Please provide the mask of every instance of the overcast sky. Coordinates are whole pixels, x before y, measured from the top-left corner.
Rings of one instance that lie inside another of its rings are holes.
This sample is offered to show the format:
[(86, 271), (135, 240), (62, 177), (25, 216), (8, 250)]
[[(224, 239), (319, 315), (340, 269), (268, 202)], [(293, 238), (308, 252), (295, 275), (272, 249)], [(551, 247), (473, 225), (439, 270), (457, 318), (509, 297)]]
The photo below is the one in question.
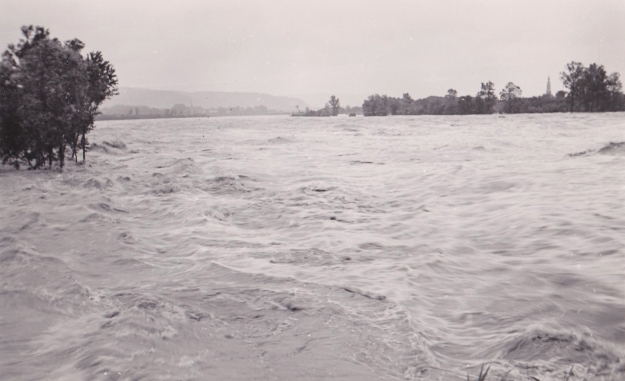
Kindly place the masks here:
[(444, 94), (453, 87), (461, 95), (477, 93), (481, 82), (494, 81), (498, 92), (510, 80), (520, 86), (526, 96), (545, 93), (547, 76), (551, 76), (554, 92), (562, 88), (559, 74), (571, 60), (603, 64), (608, 72), (616, 71), (625, 76), (625, 0), (507, 1), (395, 1), (391, 0), (329, 1), (256, 1), (216, 0), (204, 1), (60, 0), (50, 1), (0, 0), (0, 42), (3, 48), (19, 40), (21, 25), (45, 25), (53, 36), (63, 40), (78, 38), (85, 42), (87, 51), (100, 50), (116, 68), (121, 86), (188, 91), (262, 92), (277, 95), (296, 95), (315, 106), (334, 93), (346, 104), (360, 104), (367, 95), (375, 93), (399, 96), (408, 91), (414, 98)]

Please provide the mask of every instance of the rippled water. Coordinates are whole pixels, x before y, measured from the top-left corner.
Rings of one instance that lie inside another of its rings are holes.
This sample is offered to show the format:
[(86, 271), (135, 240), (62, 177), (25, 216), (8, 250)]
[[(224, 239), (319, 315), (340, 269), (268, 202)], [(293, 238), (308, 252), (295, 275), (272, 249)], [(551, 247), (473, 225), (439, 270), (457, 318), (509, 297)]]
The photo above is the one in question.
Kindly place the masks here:
[(64, 172), (1, 170), (0, 305), (0, 379), (9, 380), (390, 380), (398, 379), (457, 380), (476, 376), (482, 363), (490, 364), (493, 381), (509, 370), (508, 380), (625, 379), (625, 170), (625, 147), (608, 143), (625, 141), (625, 114), (437, 117), (333, 118), (257, 117), (100, 122), (90, 139), (95, 143), (86, 167), (70, 163)]

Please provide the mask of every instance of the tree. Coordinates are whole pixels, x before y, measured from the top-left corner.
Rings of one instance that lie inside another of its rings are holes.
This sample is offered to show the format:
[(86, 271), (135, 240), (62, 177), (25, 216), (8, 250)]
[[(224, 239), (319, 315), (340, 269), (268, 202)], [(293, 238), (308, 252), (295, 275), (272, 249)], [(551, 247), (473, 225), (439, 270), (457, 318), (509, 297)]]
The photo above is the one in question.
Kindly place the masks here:
[(3, 163), (10, 162), (18, 168), (20, 160), (26, 160), (33, 169), (42, 167), (47, 162), (51, 168), (53, 161), (58, 160), (63, 168), (67, 144), (72, 147), (72, 157), (77, 157), (78, 139), (82, 135), (83, 162), (87, 143), (85, 135), (93, 128), (94, 117), (98, 114), (98, 107), (103, 101), (116, 93), (117, 80), (112, 65), (103, 59), (100, 52), (91, 53), (84, 59), (80, 53), (85, 44), (76, 39), (68, 41), (63, 44), (56, 38), (51, 39), (48, 30), (42, 27), (22, 27), (23, 38), (16, 46), (11, 44), (3, 55), (0, 67), (0, 98), (2, 102), (0, 106), (0, 135), (2, 139), (0, 146)]
[(0, 63), (0, 152), (2, 155), (3, 164), (9, 163), (19, 169), (21, 154), (27, 149), (28, 143), (23, 129), (23, 125), (19, 111), (20, 106), (20, 93), (21, 89), (18, 82), (19, 74), (18, 67), (13, 56), (9, 52), (5, 52)]
[[(369, 96), (363, 103), (362, 107), (364, 116), (382, 116), (381, 111), (384, 106), (381, 98), (378, 94), (374, 94)], [(385, 108), (383, 116), (388, 114)]]
[(522, 91), (520, 87), (511, 82), (510, 81), (500, 93), (500, 99), (505, 102), (504, 111), (507, 113), (516, 113), (520, 112), (518, 98), (522, 97)]
[(98, 110), (101, 104), (106, 100), (117, 94), (117, 79), (114, 68), (110, 62), (104, 60), (100, 51), (89, 53), (86, 59), (87, 84), (86, 91), (87, 96), (86, 101), (86, 106), (83, 112), (84, 117), (81, 131), (82, 137), (83, 163), (86, 160), (85, 155), (87, 143), (86, 134), (94, 128), (94, 124), (95, 116), (99, 114)]
[(448, 115), (452, 115), (457, 113), (457, 102), (458, 104), (457, 95), (457, 91), (454, 89), (449, 89), (446, 94), (444, 98), (445, 98), (444, 114)]
[(333, 112), (332, 108), (329, 103), (326, 103), (323, 109), (318, 110), (318, 116), (333, 116)]
[[(88, 121), (84, 111), (88, 97), (87, 91), (88, 85), (88, 78), (85, 74), (86, 70), (85, 62), (80, 53), (84, 47), (84, 43), (77, 39), (65, 42), (65, 51), (74, 58), (66, 62), (71, 63), (64, 69), (65, 73), (66, 99), (69, 103), (70, 107), (68, 111), (69, 127), (66, 132), (65, 139), (72, 149), (71, 157), (77, 159), (78, 140), (82, 130), (82, 126)], [(62, 167), (64, 158), (64, 149), (59, 155), (59, 159)]]
[[(13, 69), (19, 90), (18, 94), (19, 106), (16, 111), (19, 115), (21, 127), (16, 133), (21, 134), (27, 143), (20, 155), (34, 168), (39, 168), (48, 162), (49, 166), (58, 159), (63, 166), (66, 141), (66, 137), (70, 134), (71, 118), (67, 116), (74, 108), (72, 93), (73, 80), (78, 74), (76, 68), (80, 66), (81, 57), (61, 44), (57, 39), (50, 39), (48, 30), (41, 27), (30, 27), (22, 27), (23, 38), (17, 46), (10, 45), (4, 57), (8, 63), (14, 65)], [(10, 55), (13, 59), (9, 60)]]
[(622, 84), (619, 77), (621, 76), (616, 72), (609, 75), (606, 82), (607, 86), (606, 87), (609, 93), (610, 97), (610, 111), (620, 111), (624, 108), (620, 107), (622, 102), (618, 102), (623, 98), (622, 89)]
[(447, 94), (445, 96), (446, 99), (455, 99), (457, 96), (457, 91), (454, 89), (449, 89), (447, 92)]
[(583, 72), (581, 99), (584, 106), (584, 111), (588, 112), (605, 111), (609, 103), (610, 94), (607, 88), (607, 74), (603, 66), (593, 63), (587, 68)]
[(331, 112), (332, 116), (337, 116), (339, 111), (340, 105), (340, 100), (336, 97), (333, 94), (330, 98), (329, 102), (328, 102), (332, 110)]
[(494, 112), (494, 105), (496, 104), (497, 98), (495, 91), (494, 85), (490, 80), (486, 83), (481, 83), (481, 89), (476, 96), (476, 100), (477, 108), (478, 113), (489, 114)]
[(475, 106), (473, 100), (473, 98), (469, 95), (465, 95), (467, 96), (463, 96), (459, 97), (457, 105), (457, 109), (459, 114), (464, 114), (462, 115), (470, 114), (474, 114), (476, 110), (475, 111)]
[(395, 113), (403, 115), (407, 115), (411, 112), (411, 108), (414, 101), (410, 94), (408, 93), (403, 93), (401, 99), (399, 99), (395, 108)]
[(568, 93), (570, 108), (570, 112), (574, 111), (575, 104), (579, 95), (581, 94), (583, 87), (584, 71), (584, 67), (582, 63), (573, 61), (567, 65), (568, 72), (561, 72), (560, 75), (564, 85), (569, 91)]

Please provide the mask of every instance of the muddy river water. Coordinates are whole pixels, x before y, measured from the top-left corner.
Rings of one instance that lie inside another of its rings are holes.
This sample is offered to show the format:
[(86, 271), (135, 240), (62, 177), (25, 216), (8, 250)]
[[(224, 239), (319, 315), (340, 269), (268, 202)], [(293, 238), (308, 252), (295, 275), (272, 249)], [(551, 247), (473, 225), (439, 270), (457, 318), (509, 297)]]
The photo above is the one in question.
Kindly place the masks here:
[(508, 380), (625, 380), (625, 147), (610, 143), (625, 142), (625, 114), (559, 115), (290, 118), (286, 116), (118, 121), (99, 122), (90, 137), (93, 146), (85, 166), (69, 163), (63, 172), (0, 169), (0, 379), (12, 380), (457, 380), (476, 377), (482, 364), (489, 364), (493, 381), (508, 372)]

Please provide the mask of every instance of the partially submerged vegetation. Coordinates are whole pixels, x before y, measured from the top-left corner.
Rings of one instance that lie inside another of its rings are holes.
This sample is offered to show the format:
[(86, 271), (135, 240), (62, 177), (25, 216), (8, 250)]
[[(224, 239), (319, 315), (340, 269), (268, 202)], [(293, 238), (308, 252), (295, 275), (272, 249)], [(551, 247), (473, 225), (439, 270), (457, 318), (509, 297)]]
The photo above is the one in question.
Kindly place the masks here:
[(336, 116), (340, 114), (350, 114), (350, 116), (356, 116), (356, 114), (362, 114), (362, 108), (358, 107), (352, 107), (348, 106), (344, 108), (340, 106), (340, 100), (334, 95), (332, 95), (329, 100), (322, 109), (317, 110), (313, 110), (307, 107), (304, 111), (298, 109), (295, 113), (291, 114), (291, 116), (298, 117), (323, 117)]
[(559, 91), (553, 96), (549, 90), (542, 96), (524, 98), (520, 87), (510, 81), (497, 97), (494, 83), (489, 81), (481, 84), (481, 89), (474, 97), (470, 95), (459, 96), (456, 90), (450, 88), (444, 97), (435, 96), (414, 100), (407, 92), (400, 98), (375, 94), (368, 97), (364, 102), (362, 107), (364, 116), (409, 115), (455, 115), (505, 113), (542, 113), (565, 112), (602, 112), (625, 111), (625, 100), (619, 73), (608, 74), (603, 66), (594, 63), (587, 67), (578, 62), (567, 63), (567, 71), (560, 73), (563, 84), (569, 91)]
[(331, 95), (330, 99), (325, 105), (325, 107), (319, 110), (312, 110), (307, 107), (304, 111), (298, 111), (291, 116), (303, 116), (307, 117), (314, 116), (322, 117), (337, 116), (339, 113), (340, 105), (340, 101), (335, 95)]
[(298, 110), (291, 116), (318, 117), (335, 116), (342, 113), (350, 114), (362, 114), (366, 116), (407, 115), (461, 115), (503, 113), (509, 114), (522, 113), (590, 112), (608, 112), (625, 111), (625, 96), (622, 91), (622, 84), (620, 80), (620, 74), (615, 72), (608, 75), (603, 65), (594, 63), (587, 67), (578, 62), (572, 62), (566, 65), (567, 71), (560, 73), (560, 78), (568, 91), (558, 91), (555, 96), (551, 94), (550, 81), (545, 95), (530, 97), (523, 97), (521, 88), (512, 82), (507, 83), (497, 96), (494, 82), (488, 81), (482, 84), (475, 96), (468, 95), (460, 96), (455, 89), (448, 89), (446, 96), (431, 96), (421, 99), (413, 99), (409, 93), (404, 93), (401, 98), (375, 94), (371, 95), (363, 102), (362, 107), (342, 108), (338, 98), (333, 95), (323, 108), (318, 110), (306, 109), (302, 111)]
[(70, 158), (78, 161), (78, 153), (82, 149), (82, 160), (86, 161), (86, 151), (89, 143), (86, 136), (94, 127), (94, 120), (103, 101), (116, 94), (117, 78), (112, 64), (105, 60), (100, 52), (92, 52), (83, 57), (81, 51), (85, 46), (82, 41), (75, 39), (62, 43), (57, 38), (51, 38), (48, 30), (41, 27), (22, 27), (23, 37), (16, 46), (11, 44), (3, 54), (0, 66), (0, 154), (3, 164), (9, 163), (17, 168), (23, 163), (27, 163), (29, 168), (37, 169), (58, 161), (62, 169), (68, 146), (71, 151)]

